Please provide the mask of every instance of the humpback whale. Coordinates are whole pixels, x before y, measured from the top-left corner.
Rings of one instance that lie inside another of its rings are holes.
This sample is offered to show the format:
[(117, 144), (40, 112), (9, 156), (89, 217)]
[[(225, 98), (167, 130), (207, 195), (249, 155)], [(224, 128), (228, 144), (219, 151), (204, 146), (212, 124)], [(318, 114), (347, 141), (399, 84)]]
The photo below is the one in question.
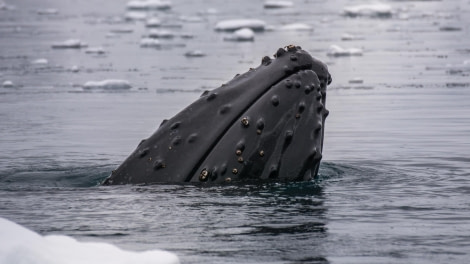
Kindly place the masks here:
[(206, 182), (221, 183), (226, 182), (271, 180), (298, 181), (309, 180), (316, 177), (322, 156), (325, 119), (329, 112), (325, 107), (327, 86), (332, 80), (326, 65), (313, 57), (299, 46), (290, 45), (286, 47), (278, 49), (273, 58), (265, 56), (257, 68), (251, 68), (246, 73), (238, 74), (230, 81), (218, 88), (203, 93), (201, 97), (170, 119), (163, 121), (157, 131), (147, 139), (142, 140), (135, 150), (102, 184), (106, 185), (193, 182)]

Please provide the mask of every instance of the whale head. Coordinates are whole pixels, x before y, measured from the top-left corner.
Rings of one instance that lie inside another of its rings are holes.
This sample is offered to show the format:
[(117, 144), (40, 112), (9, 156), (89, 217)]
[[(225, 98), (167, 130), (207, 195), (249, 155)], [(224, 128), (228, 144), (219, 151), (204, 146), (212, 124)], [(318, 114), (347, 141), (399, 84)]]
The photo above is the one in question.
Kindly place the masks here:
[(331, 83), (331, 77), (325, 64), (313, 58), (304, 50), (297, 46), (290, 45), (277, 51), (273, 58), (265, 56), (258, 67), (236, 76), (227, 83), (211, 91), (204, 92), (201, 97), (170, 119), (164, 121), (155, 133), (141, 142), (133, 153), (104, 181), (104, 185), (133, 183), (184, 182), (226, 182), (248, 180), (285, 180), (290, 181), (307, 180), (316, 176), (322, 155), (324, 128), (328, 111), (325, 107), (327, 85)]

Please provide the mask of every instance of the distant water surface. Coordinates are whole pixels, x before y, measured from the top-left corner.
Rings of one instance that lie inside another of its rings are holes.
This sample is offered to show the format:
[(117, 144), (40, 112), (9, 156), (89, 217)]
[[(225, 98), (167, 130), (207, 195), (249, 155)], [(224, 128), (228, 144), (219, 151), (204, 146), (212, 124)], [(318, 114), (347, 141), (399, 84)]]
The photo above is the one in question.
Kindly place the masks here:
[[(175, 37), (160, 40), (160, 47), (142, 48), (139, 41), (150, 33), (143, 20), (128, 20), (127, 1), (97, 0), (82, 1), (62, 0), (11, 0), (0, 3), (0, 215), (42, 234), (63, 234), (85, 241), (104, 241), (131, 250), (164, 249), (177, 254), (183, 263), (467, 263), (470, 256), (470, 65), (470, 2), (466, 0), (436, 1), (380, 1), (392, 10), (386, 15), (365, 14), (353, 17), (342, 14), (343, 8), (372, 3), (367, 1), (293, 1), (293, 8), (269, 10), (263, 8), (263, 1), (172, 1), (172, 9), (139, 12), (149, 17), (158, 17), (162, 23), (159, 29), (171, 32)], [(318, 181), (298, 183), (247, 184), (223, 186), (167, 185), (103, 187), (98, 184), (130, 154), (140, 141), (154, 132), (163, 119), (171, 117), (197, 98), (205, 90), (216, 88), (234, 76), (260, 64), (262, 58), (291, 43), (298, 45), (328, 65), (334, 80), (327, 93), (327, 108), (331, 111), (326, 123), (323, 160)], [(256, 33), (254, 42), (224, 42), (227, 33), (213, 31), (216, 22), (233, 18), (253, 18), (265, 20), (269, 29)], [(132, 85), (131, 89), (85, 89), (85, 82), (122, 79)], [(363, 50), (361, 56), (329, 56), (330, 45)], [(80, 48), (56, 49), (51, 45), (75, 38), (89, 46)], [(312, 31), (280, 31), (279, 26), (301, 22), (312, 27)], [(201, 51), (205, 57), (184, 56), (189, 51)]]

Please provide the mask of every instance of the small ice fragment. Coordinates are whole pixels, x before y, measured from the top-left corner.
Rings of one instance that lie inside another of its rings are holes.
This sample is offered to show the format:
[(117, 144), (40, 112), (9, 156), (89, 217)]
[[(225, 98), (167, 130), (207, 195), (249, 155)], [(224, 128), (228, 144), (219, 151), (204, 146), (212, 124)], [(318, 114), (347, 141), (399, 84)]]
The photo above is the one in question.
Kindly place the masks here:
[(358, 77), (356, 77), (350, 80), (349, 81), (350, 84), (361, 84), (363, 83), (363, 79)]
[(7, 80), (3, 82), (2, 86), (5, 88), (10, 88), (14, 87), (14, 85), (12, 81), (8, 80)]
[(446, 26), (442, 26), (438, 29), (441, 31), (461, 31), (462, 29), (463, 28), (457, 25), (444, 25)]
[(58, 9), (50, 8), (46, 8), (48, 9), (43, 9), (37, 10), (37, 14), (42, 15), (55, 15), (59, 13)]
[(161, 25), (161, 21), (157, 18), (153, 17), (152, 18), (148, 18), (146, 21), (146, 27), (159, 27)]
[(37, 59), (31, 62), (33, 64), (40, 65), (44, 65), (48, 64), (48, 60), (44, 58), (39, 58), (41, 59)]
[(207, 55), (200, 50), (195, 50), (193, 51), (189, 51), (185, 53), (185, 56), (188, 57), (203, 57)]
[(132, 28), (122, 27), (120, 28), (115, 28), (110, 30), (111, 33), (125, 34), (132, 33), (134, 30)]
[(313, 27), (312, 27), (309, 25), (302, 23), (294, 23), (290, 24), (287, 24), (280, 27), (279, 30), (290, 31), (313, 31)]
[(84, 84), (83, 87), (86, 90), (97, 90), (95, 89), (104, 90), (127, 90), (132, 88), (132, 87), (128, 81), (124, 80), (112, 79), (107, 79), (109, 80), (97, 81), (89, 81)]
[(163, 38), (167, 39), (172, 38), (174, 37), (174, 33), (171, 32), (167, 30), (163, 30), (153, 29), (149, 31), (148, 37), (153, 38)]
[(97, 47), (90, 47), (85, 50), (85, 53), (90, 54), (104, 54), (106, 53), (103, 47), (99, 46)]
[(231, 41), (254, 41), (254, 38), (255, 34), (252, 29), (248, 28), (243, 28), (233, 32), (230, 36), (225, 37), (224, 40)]
[(390, 5), (379, 3), (375, 3), (377, 4), (372, 4), (366, 5), (368, 4), (345, 7), (344, 6), (343, 13), (344, 15), (353, 17), (360, 16), (381, 17), (388, 17), (392, 16), (392, 9)]
[(63, 263), (77, 263), (95, 264), (112, 263), (116, 264), (131, 263), (141, 263), (180, 264), (178, 257), (174, 254), (166, 251), (158, 250), (153, 250), (138, 252), (123, 250), (111, 244), (102, 242), (82, 242), (68, 236), (62, 235), (49, 235), (43, 236), (15, 223), (0, 217), (0, 263), (40, 263), (44, 264)]
[(171, 9), (172, 4), (171, 1), (159, 0), (134, 0), (136, 1), (131, 1), (127, 3), (127, 8), (132, 10), (147, 10), (151, 9), (164, 10)]
[(198, 16), (181, 16), (179, 19), (184, 22), (193, 23), (197, 23), (202, 22), (205, 20), (202, 17)]
[(327, 55), (332, 56), (338, 57), (341, 56), (362, 56), (363, 52), (362, 49), (354, 48), (348, 48), (350, 49), (343, 48), (337, 45), (331, 45), (328, 50)]
[(61, 49), (74, 48), (76, 49), (88, 46), (77, 39), (70, 39), (62, 42), (53, 43), (52, 45), (52, 48)]
[(70, 71), (76, 73), (80, 71), (79, 67), (77, 65), (73, 65), (70, 69)]
[(357, 39), (357, 37), (356, 36), (351, 34), (346, 33), (341, 36), (341, 40), (345, 41), (349, 41)]
[(158, 39), (152, 38), (142, 38), (140, 41), (140, 47), (149, 48), (153, 48), (160, 47), (160, 41)]
[(145, 20), (147, 18), (147, 14), (143, 12), (133, 11), (129, 12), (126, 12), (125, 17), (125, 19), (129, 21), (136, 20)]
[(264, 4), (264, 8), (268, 9), (281, 8), (286, 8), (294, 6), (292, 5), (294, 4), (290, 1), (265, 1)]
[(243, 28), (249, 28), (253, 30), (254, 31), (264, 31), (266, 24), (264, 21), (256, 19), (234, 19), (232, 20), (226, 20), (218, 22), (215, 27), (215, 30), (220, 31), (234, 31)]

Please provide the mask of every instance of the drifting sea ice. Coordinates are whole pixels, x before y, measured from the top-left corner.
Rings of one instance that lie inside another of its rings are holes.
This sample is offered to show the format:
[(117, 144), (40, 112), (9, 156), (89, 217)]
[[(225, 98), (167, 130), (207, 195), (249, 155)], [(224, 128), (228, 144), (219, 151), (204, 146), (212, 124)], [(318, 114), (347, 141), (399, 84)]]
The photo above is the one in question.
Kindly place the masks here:
[(162, 38), (167, 39), (174, 38), (175, 36), (175, 34), (173, 32), (166, 30), (151, 29), (148, 34), (148, 37), (153, 38)]
[(146, 27), (158, 27), (162, 24), (161, 23), (160, 19), (153, 17), (152, 18), (148, 18), (146, 21)]
[(48, 8), (46, 9), (41, 9), (37, 10), (37, 14), (42, 15), (57, 15), (59, 13), (58, 9), (52, 8)]
[(251, 30), (258, 31), (264, 31), (266, 24), (264, 21), (256, 19), (234, 19), (232, 20), (224, 20), (217, 23), (215, 27), (215, 30), (220, 31), (233, 31), (244, 28), (250, 28)]
[(156, 48), (161, 46), (159, 45), (161, 45), (159, 40), (154, 38), (142, 38), (140, 41), (140, 47), (147, 48)]
[(52, 44), (52, 48), (61, 49), (65, 49), (72, 48), (77, 49), (82, 48), (87, 46), (87, 44), (82, 42), (78, 39), (69, 39), (62, 42), (57, 42)]
[(381, 17), (388, 17), (392, 16), (392, 10), (391, 6), (386, 4), (376, 3), (377, 4), (361, 5), (360, 5), (344, 7), (343, 12), (344, 15), (353, 17), (360, 16)]
[(97, 55), (105, 54), (106, 52), (103, 47), (99, 46), (97, 47), (90, 47), (85, 50), (85, 53), (90, 54), (99, 54)]
[(7, 88), (13, 88), (14, 86), (13, 82), (9, 80), (7, 80), (3, 82), (2, 87)]
[(189, 51), (185, 53), (185, 56), (188, 57), (202, 57), (206, 56), (206, 54), (200, 50), (195, 50), (193, 51)]
[(337, 57), (342, 56), (362, 56), (363, 54), (363, 50), (358, 48), (343, 48), (337, 45), (331, 45), (327, 53), (328, 56), (333, 56)]
[(293, 5), (293, 3), (289, 1), (265, 1), (264, 4), (264, 8), (268, 8), (266, 9), (273, 8), (285, 8), (292, 7)]
[(88, 90), (117, 90), (115, 91), (124, 90), (128, 90), (132, 88), (132, 87), (128, 81), (124, 80), (112, 79), (107, 79), (109, 80), (97, 81), (90, 81), (86, 82), (83, 86), (83, 89)]
[(232, 34), (224, 38), (224, 40), (231, 41), (254, 41), (254, 39), (255, 33), (249, 28), (243, 28), (233, 32)]
[(0, 217), (0, 263), (19, 263), (42, 264), (59, 264), (63, 263), (76, 264), (122, 264), (126, 263), (153, 264), (176, 264), (180, 263), (178, 257), (174, 254), (166, 251), (156, 250), (137, 252), (125, 251), (111, 244), (95, 242), (80, 242), (71, 237), (60, 235), (56, 235), (42, 236), (15, 223)]
[(129, 11), (131, 12), (126, 12), (125, 17), (124, 15), (125, 20), (131, 21), (136, 20), (146, 20), (147, 18), (147, 14), (143, 12), (135, 11)]
[(127, 3), (127, 8), (129, 9), (146, 10), (153, 9), (164, 10), (171, 9), (172, 4), (171, 1), (159, 0), (140, 0), (135, 1), (131, 1)]
[(31, 62), (31, 64), (38, 65), (44, 65), (48, 64), (48, 60), (44, 58), (39, 58), (41, 59), (37, 59)]
[(280, 27), (279, 26), (279, 30), (288, 31), (313, 31), (313, 27), (312, 27), (309, 25), (302, 23), (293, 23), (291, 24), (287, 24)]

